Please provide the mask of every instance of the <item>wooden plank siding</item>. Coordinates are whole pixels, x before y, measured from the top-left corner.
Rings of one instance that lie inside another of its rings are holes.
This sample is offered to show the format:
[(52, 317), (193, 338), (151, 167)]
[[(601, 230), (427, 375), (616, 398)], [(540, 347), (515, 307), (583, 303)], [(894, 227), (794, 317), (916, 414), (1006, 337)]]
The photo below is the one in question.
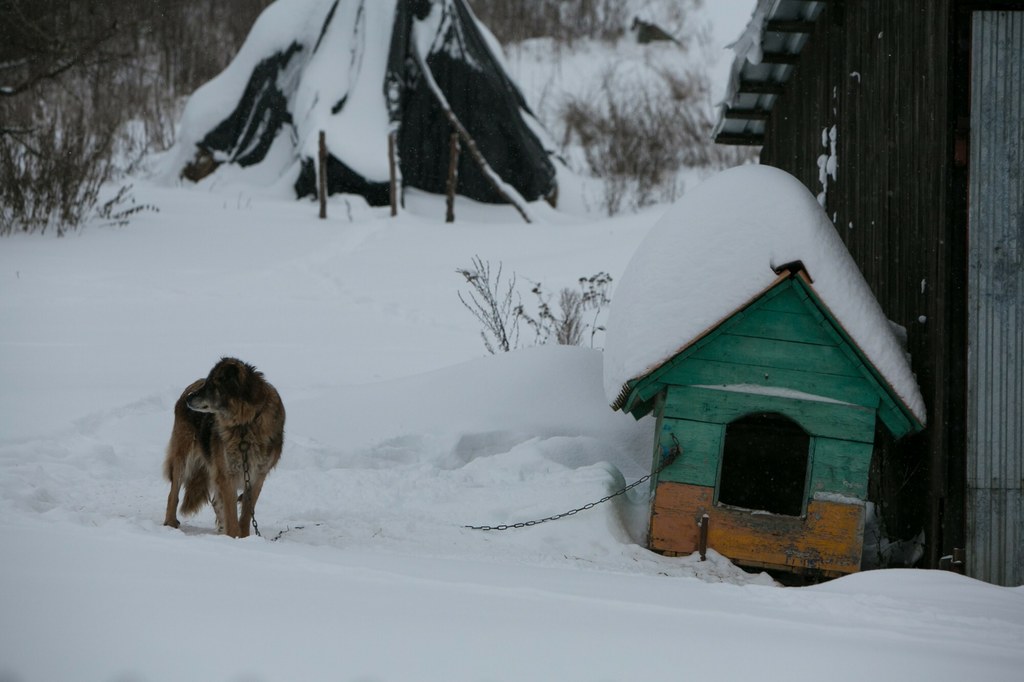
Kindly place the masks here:
[(665, 417), (720, 424), (726, 424), (748, 414), (767, 412), (778, 412), (797, 422), (811, 435), (869, 443), (873, 443), (876, 415), (874, 410), (843, 403), (825, 402), (691, 386), (670, 386), (668, 392), (664, 411)]
[(714, 488), (717, 483), (725, 425), (691, 420), (663, 417), (657, 432), (657, 451), (668, 452), (674, 444), (673, 434), (679, 442), (681, 454), (673, 463), (659, 474), (657, 481), (672, 481), (690, 483)]
[(799, 391), (869, 408), (892, 402), (858, 353), (810, 298), (803, 283), (794, 278), (781, 282), (743, 310), (739, 311), (713, 331), (661, 367), (634, 387), (641, 400), (650, 400), (652, 391), (660, 391), (663, 385), (678, 386), (740, 384)]
[(821, 144), (822, 131), (837, 127), (837, 178), (828, 180), (825, 208), (888, 317), (906, 328), (913, 368), (927, 405), (929, 426), (921, 436), (909, 438), (882, 457), (893, 459), (895, 470), (906, 471), (906, 462), (917, 458), (924, 464), (913, 478), (888, 487), (904, 491), (901, 499), (890, 501), (889, 510), (899, 520), (891, 530), (911, 534), (923, 526), (929, 533), (929, 565), (936, 565), (940, 551), (962, 544), (962, 496), (947, 479), (962, 477), (964, 405), (964, 285), (965, 223), (955, 211), (953, 154), (956, 102), (951, 96), (959, 86), (950, 67), (956, 59), (954, 0), (854, 0), (827, 4), (783, 94), (776, 101), (767, 125), (761, 162), (791, 172), (816, 194), (820, 192), (818, 157), (830, 151)]
[(848, 405), (713, 390), (695, 387), (670, 387), (657, 431), (657, 451), (666, 453), (674, 444), (673, 435), (680, 445), (683, 455), (659, 475), (658, 481), (671, 481), (716, 487), (719, 480), (722, 448), (726, 424), (744, 415), (762, 412), (777, 412), (795, 420), (812, 438), (807, 494), (834, 493), (866, 500), (869, 472), (874, 443), (876, 416), (874, 410)]
[(705, 512), (710, 518), (708, 546), (744, 566), (814, 572), (826, 576), (837, 576), (860, 570), (864, 519), (864, 505), (812, 499), (803, 518), (757, 513), (713, 505), (714, 488), (671, 482), (660, 482), (657, 487), (649, 535), (650, 548), (671, 555), (691, 554), (698, 548), (698, 523)]
[(792, 389), (868, 407), (878, 407), (884, 423), (897, 438), (922, 427), (898, 399), (876, 368), (868, 361), (802, 277), (790, 276), (779, 279), (759, 297), (690, 344), (645, 377), (631, 381), (624, 408), (638, 418), (650, 411), (653, 399), (665, 385), (743, 384)]

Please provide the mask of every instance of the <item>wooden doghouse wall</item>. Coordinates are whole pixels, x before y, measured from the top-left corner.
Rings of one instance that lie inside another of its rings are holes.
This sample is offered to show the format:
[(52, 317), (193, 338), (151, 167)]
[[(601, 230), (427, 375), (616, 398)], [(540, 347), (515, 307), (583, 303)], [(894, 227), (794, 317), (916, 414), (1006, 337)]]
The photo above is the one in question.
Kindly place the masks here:
[[(889, 410), (890, 421), (899, 421), (892, 404), (837, 324), (825, 313), (798, 278), (789, 279), (773, 289), (667, 364), (651, 384), (660, 391), (655, 407), (658, 417), (655, 467), (677, 438), (683, 455), (659, 475), (652, 504), (650, 547), (664, 553), (687, 554), (697, 550), (698, 522), (705, 512), (711, 516), (709, 546), (744, 565), (815, 571), (828, 576), (859, 570), (863, 537), (864, 505), (879, 410)], [(811, 437), (802, 516), (788, 516), (734, 508), (718, 504), (716, 493), (720, 482), (723, 444), (727, 425), (742, 416), (759, 413), (779, 413), (798, 423)]]
[[(875, 411), (860, 406), (686, 386), (669, 386), (661, 403), (656, 460), (673, 445), (673, 434), (680, 444), (683, 455), (659, 475), (651, 508), (650, 548), (668, 554), (690, 554), (698, 548), (698, 523), (706, 512), (711, 518), (709, 546), (739, 563), (750, 566), (816, 571), (827, 576), (859, 570), (863, 538), (864, 508), (875, 427)], [(811, 435), (805, 509), (802, 516), (784, 516), (717, 505), (716, 491), (721, 473), (721, 452), (727, 424), (744, 414), (775, 411), (796, 421)]]

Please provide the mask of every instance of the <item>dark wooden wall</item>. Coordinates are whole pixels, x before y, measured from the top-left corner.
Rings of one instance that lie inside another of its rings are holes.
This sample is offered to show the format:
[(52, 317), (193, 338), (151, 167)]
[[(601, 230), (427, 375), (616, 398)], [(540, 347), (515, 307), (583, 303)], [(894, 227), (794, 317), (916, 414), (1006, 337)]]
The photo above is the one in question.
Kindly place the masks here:
[(923, 527), (927, 534), (927, 564), (933, 565), (941, 554), (963, 544), (964, 360), (966, 356), (964, 301), (965, 218), (961, 214), (962, 197), (953, 155), (959, 103), (954, 0), (829, 0), (768, 123), (760, 162), (785, 169), (799, 178), (816, 194), (822, 191), (817, 159), (831, 150), (822, 145), (822, 132), (837, 126), (837, 178), (828, 178), (826, 209), (889, 318), (908, 330), (908, 350), (929, 411), (926, 432), (883, 452), (884, 474), (878, 482), (890, 503), (891, 532), (909, 534)]

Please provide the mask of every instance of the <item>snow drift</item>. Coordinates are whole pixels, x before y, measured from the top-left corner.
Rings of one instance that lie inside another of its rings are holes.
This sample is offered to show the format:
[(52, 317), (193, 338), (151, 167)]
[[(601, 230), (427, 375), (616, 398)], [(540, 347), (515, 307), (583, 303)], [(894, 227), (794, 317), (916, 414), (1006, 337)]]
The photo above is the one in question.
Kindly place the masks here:
[[(553, 287), (572, 285), (577, 274), (606, 269), (617, 281), (655, 217), (654, 212), (609, 220), (521, 223), (507, 206), (477, 206), (481, 219), (453, 224), (356, 205), (350, 222), (334, 210), (327, 221), (297, 202), (230, 192), (158, 187), (139, 182), (139, 199), (162, 209), (139, 216), (128, 229), (94, 227), (63, 239), (11, 237), (0, 248), (0, 644), (0, 679), (18, 681), (211, 681), (613, 680), (681, 678), (817, 680), (1016, 680), (1024, 663), (1024, 592), (935, 571), (873, 571), (807, 589), (785, 589), (736, 568), (721, 556), (664, 558), (641, 547), (649, 507), (642, 487), (575, 516), (520, 531), (482, 533), (461, 526), (539, 519), (599, 499), (649, 471), (654, 424), (610, 412), (604, 399), (601, 353), (588, 349), (550, 347), (482, 358), (478, 324), (458, 303), (456, 269), (477, 252)], [(263, 537), (236, 540), (217, 535), (208, 509), (176, 531), (160, 526), (168, 487), (159, 470), (177, 395), (224, 353), (253, 361), (280, 390), (289, 413), (283, 461), (269, 478), (257, 511)], [(423, 215), (440, 217), (443, 198), (421, 194)]]

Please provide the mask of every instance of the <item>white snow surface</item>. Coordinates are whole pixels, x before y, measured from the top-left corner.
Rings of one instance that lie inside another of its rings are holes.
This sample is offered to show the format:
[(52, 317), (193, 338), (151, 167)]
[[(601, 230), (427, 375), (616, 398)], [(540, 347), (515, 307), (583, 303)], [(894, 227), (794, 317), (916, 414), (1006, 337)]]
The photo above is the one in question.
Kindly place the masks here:
[(782, 170), (761, 165), (747, 165), (722, 171), (695, 188), (667, 211), (638, 248), (617, 286), (610, 310), (604, 365), (605, 398), (614, 403), (626, 381), (645, 375), (759, 295), (778, 277), (773, 268), (801, 259), (813, 280), (813, 289), (860, 348), (922, 424), (926, 415), (924, 402), (905, 353), (885, 315), (835, 229), (813, 195), (796, 179)]
[[(307, 681), (735, 679), (1016, 680), (1024, 663), (1024, 593), (947, 573), (887, 570), (851, 576), (814, 588), (782, 588), (762, 574), (745, 574), (720, 556), (667, 558), (643, 549), (649, 501), (644, 487), (571, 517), (521, 530), (481, 533), (462, 525), (511, 523), (545, 517), (593, 502), (648, 472), (655, 424), (609, 411), (602, 386), (602, 353), (588, 348), (538, 347), (490, 357), (483, 350), (476, 321), (458, 302), (459, 274), (475, 254), (554, 290), (603, 269), (618, 279), (659, 213), (585, 221), (533, 204), (538, 223), (525, 226), (512, 209), (456, 200), (457, 223), (443, 224), (443, 199), (412, 193), (400, 216), (332, 197), (327, 221), (319, 221), (313, 204), (232, 191), (158, 187), (139, 181), (135, 195), (161, 212), (140, 214), (125, 228), (93, 226), (63, 238), (14, 236), (0, 242), (0, 679), (9, 682)], [(209, 507), (174, 531), (161, 525), (167, 488), (160, 469), (177, 395), (224, 354), (256, 364), (279, 389), (288, 411), (284, 457), (268, 478), (256, 513), (263, 536), (236, 541), (216, 534)], [(721, 248), (738, 247), (721, 233)]]

